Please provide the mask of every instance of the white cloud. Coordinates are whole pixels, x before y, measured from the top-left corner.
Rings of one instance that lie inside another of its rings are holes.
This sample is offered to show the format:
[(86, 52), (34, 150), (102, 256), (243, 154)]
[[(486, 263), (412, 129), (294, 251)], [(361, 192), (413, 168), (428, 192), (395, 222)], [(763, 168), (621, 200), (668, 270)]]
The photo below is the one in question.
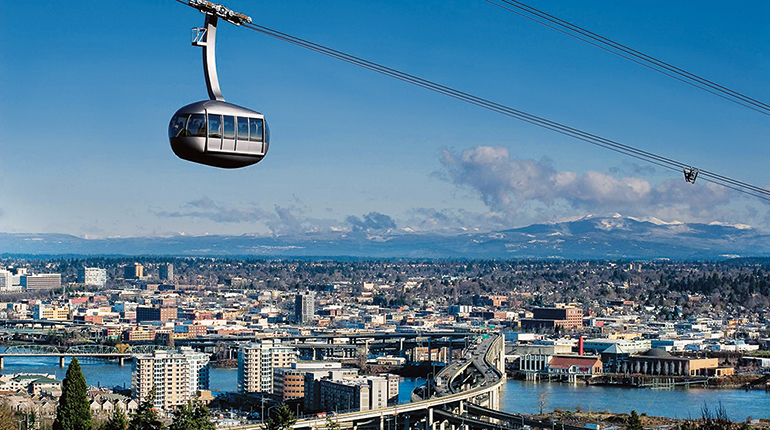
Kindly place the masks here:
[(321, 231), (328, 231), (340, 224), (333, 220), (308, 218), (305, 214), (306, 210), (304, 205), (293, 205), (286, 207), (275, 205), (272, 211), (263, 209), (256, 205), (236, 206), (217, 202), (205, 196), (201, 198), (185, 203), (180, 210), (171, 212), (167, 211), (154, 211), (155, 215), (164, 218), (178, 218), (201, 219), (221, 224), (234, 223), (261, 224), (265, 226), (274, 234), (296, 234)]
[[(620, 212), (625, 215), (640, 216), (654, 216), (662, 219), (688, 221), (711, 221), (733, 216), (733, 211), (726, 206), (732, 201), (729, 190), (711, 183), (688, 184), (682, 179), (671, 179), (655, 185), (643, 178), (631, 176), (617, 177), (605, 172), (591, 171), (580, 173), (569, 171), (558, 171), (549, 159), (533, 160), (522, 160), (511, 157), (507, 148), (478, 146), (458, 153), (444, 150), (440, 157), (444, 170), (444, 178), (460, 187), (473, 190), (492, 211), (507, 214), (510, 220), (545, 216), (544, 221), (577, 210), (593, 213), (605, 213)], [(634, 165), (632, 170), (643, 172), (642, 168)], [(566, 204), (567, 208), (555, 207), (560, 204)]]
[(352, 226), (353, 231), (385, 230), (391, 230), (396, 228), (396, 223), (390, 216), (377, 212), (371, 212), (366, 214), (361, 218), (352, 215), (347, 217), (345, 221)]

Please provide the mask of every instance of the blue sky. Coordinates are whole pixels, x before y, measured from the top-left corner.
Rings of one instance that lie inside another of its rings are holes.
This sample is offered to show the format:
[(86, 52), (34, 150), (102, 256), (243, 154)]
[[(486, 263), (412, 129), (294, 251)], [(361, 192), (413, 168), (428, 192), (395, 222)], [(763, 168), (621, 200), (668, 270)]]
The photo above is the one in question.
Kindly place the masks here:
[[(427, 231), (493, 230), (586, 215), (616, 213), (667, 220), (742, 223), (770, 229), (767, 205), (708, 185), (686, 185), (680, 175), (656, 169), (614, 153), (364, 70), (229, 24), (220, 24), (217, 45), (219, 78), (226, 100), (264, 113), (273, 131), (269, 155), (259, 164), (239, 170), (222, 170), (190, 163), (174, 157), (165, 134), (169, 119), (180, 106), (206, 98), (200, 49), (190, 46), (190, 27), (203, 25), (203, 14), (172, 1), (94, 2), (30, 2), (17, 14), (2, 14), (0, 36), (6, 42), (0, 52), (0, 232), (68, 233), (88, 237), (188, 234), (276, 234), (361, 228)], [(768, 184), (769, 118), (690, 87), (481, 1), (233, 1), (225, 5), (252, 16), (254, 22), (559, 122), (760, 186)], [(532, 6), (763, 101), (770, 101), (768, 2), (609, 2), (530, 1)]]

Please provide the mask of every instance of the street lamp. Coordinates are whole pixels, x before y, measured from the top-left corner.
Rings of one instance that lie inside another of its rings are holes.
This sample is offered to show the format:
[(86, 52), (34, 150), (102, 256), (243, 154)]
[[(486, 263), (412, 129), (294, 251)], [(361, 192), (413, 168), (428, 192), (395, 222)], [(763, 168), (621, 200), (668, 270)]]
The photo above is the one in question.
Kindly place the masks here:
[(265, 399), (264, 394), (261, 398), (261, 413), (260, 418), (262, 423), (264, 423), (265, 419), (264, 420), (265, 415), (264, 414), (264, 407)]
[[(270, 411), (275, 408), (281, 406), (277, 404), (276, 405), (270, 406), (268, 409), (267, 413), (268, 417), (271, 415)], [(264, 418), (263, 421), (264, 423)]]
[(431, 385), (432, 379), (433, 381), (434, 374), (433, 372), (429, 372), (427, 378), (427, 399), (430, 399), (432, 396)]

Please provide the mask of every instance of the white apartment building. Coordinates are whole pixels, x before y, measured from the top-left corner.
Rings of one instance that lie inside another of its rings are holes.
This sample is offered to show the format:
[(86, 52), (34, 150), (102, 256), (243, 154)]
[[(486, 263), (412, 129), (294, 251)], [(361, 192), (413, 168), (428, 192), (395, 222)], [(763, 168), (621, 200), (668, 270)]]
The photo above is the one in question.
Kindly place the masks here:
[(198, 390), (208, 390), (208, 356), (203, 353), (198, 353), (188, 348), (183, 348), (179, 351), (156, 351), (151, 355), (140, 355), (135, 357), (132, 378), (132, 395), (140, 401), (148, 396), (155, 387), (155, 407), (162, 410), (170, 410), (191, 400)]
[(194, 351), (191, 347), (180, 347), (178, 350), (186, 359), (189, 364), (189, 383), (191, 396), (195, 396), (199, 390), (209, 390), (209, 355), (204, 353)]
[(107, 273), (106, 269), (99, 268), (93, 267), (84, 267), (79, 269), (78, 268), (77, 278), (77, 282), (88, 285), (104, 286), (107, 281)]
[(13, 283), (13, 274), (9, 271), (0, 269), (0, 292), (8, 292), (12, 291)]
[(388, 406), (390, 399), (392, 404), (398, 401), (398, 375), (385, 375), (383, 376), (363, 376), (344, 378), (325, 378), (320, 380), (320, 404), (321, 410), (329, 412), (335, 411), (340, 412), (354, 410), (360, 411), (381, 409)]
[(284, 345), (277, 339), (270, 339), (255, 343), (251, 343), (240, 346), (238, 353), (238, 393), (262, 392), (273, 393), (273, 379), (274, 369), (278, 368), (287, 367), (296, 362), (297, 356), (297, 349), (292, 346)]

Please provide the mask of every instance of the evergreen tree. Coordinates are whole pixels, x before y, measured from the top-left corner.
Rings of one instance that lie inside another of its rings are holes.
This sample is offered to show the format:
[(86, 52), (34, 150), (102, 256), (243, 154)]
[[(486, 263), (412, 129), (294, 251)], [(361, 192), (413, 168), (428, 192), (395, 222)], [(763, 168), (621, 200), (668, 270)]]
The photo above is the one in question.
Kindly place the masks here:
[(216, 426), (211, 420), (210, 416), (210, 412), (207, 406), (201, 403), (197, 402), (193, 411), (193, 421), (197, 430), (215, 430)]
[(643, 427), (641, 419), (635, 410), (632, 410), (627, 422), (627, 430), (643, 430)]
[(211, 421), (208, 408), (200, 402), (191, 402), (187, 405), (183, 405), (175, 410), (173, 423), (168, 430), (215, 430), (215, 424)]
[(277, 408), (275, 413), (270, 417), (266, 424), (266, 430), (291, 430), (293, 425), (295, 424), (297, 420), (289, 408), (287, 404), (283, 404)]
[(69, 366), (62, 384), (62, 393), (56, 411), (56, 417), (53, 424), (53, 430), (93, 430), (93, 423), (90, 410), (90, 404), (87, 395), (87, 387), (85, 378), (82, 372), (77, 358), (73, 358)]
[(153, 389), (150, 394), (142, 401), (128, 424), (128, 430), (165, 430), (166, 426), (160, 421), (154, 408), (155, 394), (155, 390)]
[(340, 430), (340, 426), (338, 422), (334, 420), (330, 417), (327, 417), (326, 420), (325, 430)]
[(103, 426), (101, 430), (127, 430), (128, 425), (128, 421), (125, 414), (121, 408), (116, 407), (111, 417), (107, 423)]
[(15, 419), (14, 413), (5, 401), (2, 402), (4, 403), (0, 403), (0, 430), (17, 430), (17, 423)]

